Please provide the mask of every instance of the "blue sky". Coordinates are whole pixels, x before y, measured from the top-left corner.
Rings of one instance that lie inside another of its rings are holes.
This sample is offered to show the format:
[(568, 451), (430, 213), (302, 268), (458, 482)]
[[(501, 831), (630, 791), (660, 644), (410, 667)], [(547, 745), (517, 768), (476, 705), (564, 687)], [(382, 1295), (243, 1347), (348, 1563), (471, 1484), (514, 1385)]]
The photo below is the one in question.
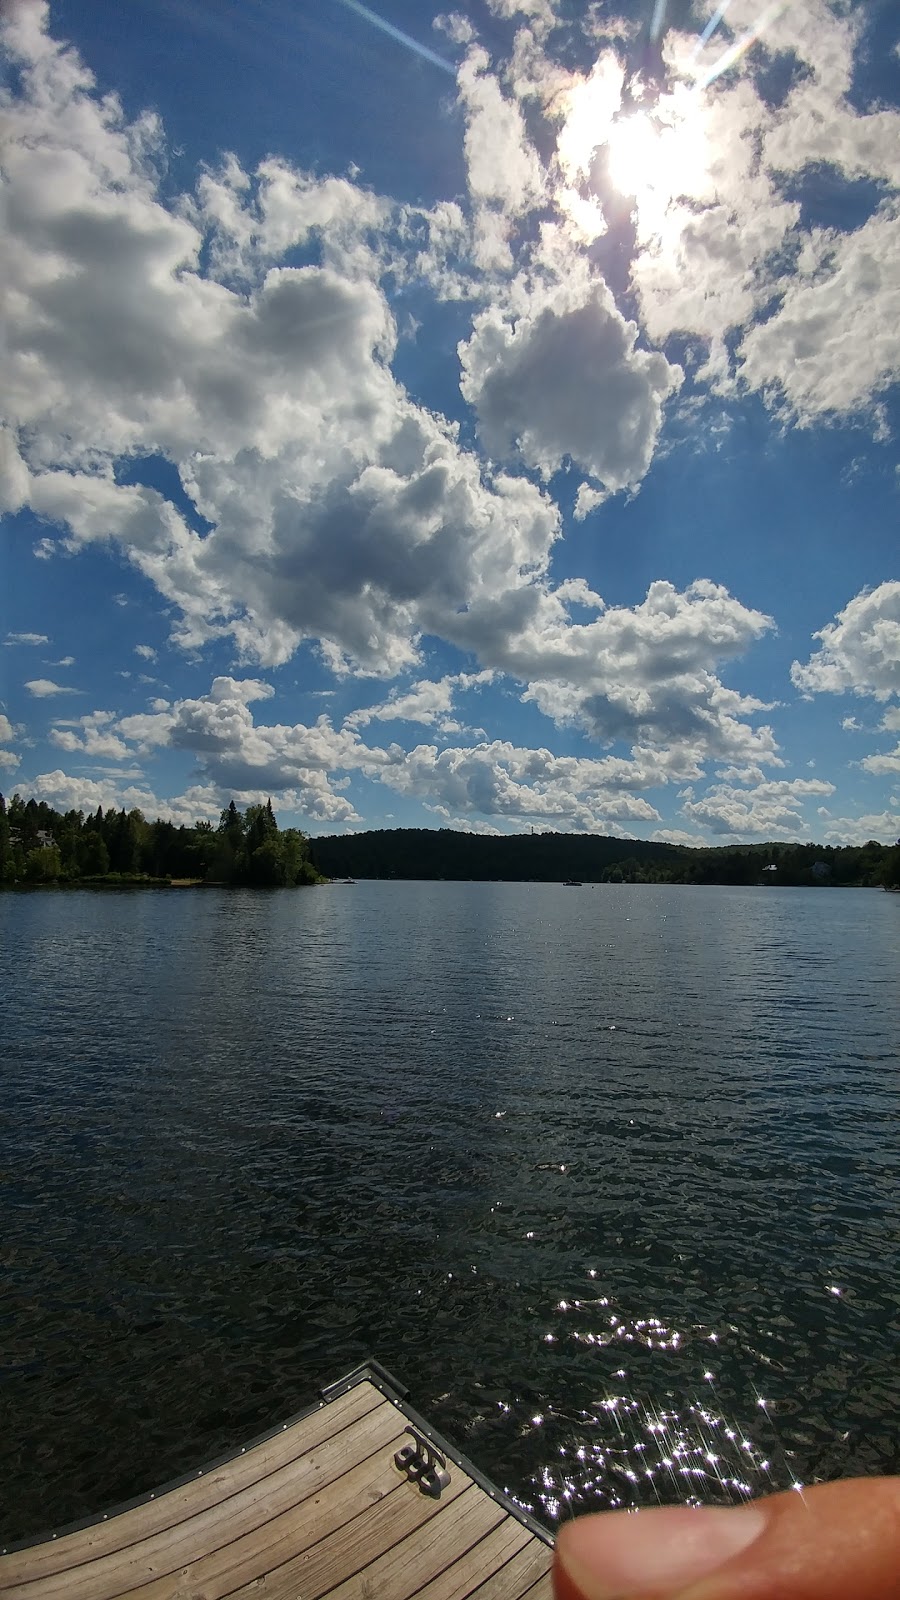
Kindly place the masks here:
[(441, 14), (411, 0), (257, 0), (91, 0), (5, 0), (2, 17), (5, 160), (0, 280), (6, 340), (0, 352), (0, 784), (63, 808), (124, 805), (187, 822), (270, 795), (280, 817), (317, 833), (386, 826), (578, 830), (700, 842), (804, 837), (839, 844), (900, 834), (900, 15), (891, 3), (589, 5), (567, 0), (484, 0)]

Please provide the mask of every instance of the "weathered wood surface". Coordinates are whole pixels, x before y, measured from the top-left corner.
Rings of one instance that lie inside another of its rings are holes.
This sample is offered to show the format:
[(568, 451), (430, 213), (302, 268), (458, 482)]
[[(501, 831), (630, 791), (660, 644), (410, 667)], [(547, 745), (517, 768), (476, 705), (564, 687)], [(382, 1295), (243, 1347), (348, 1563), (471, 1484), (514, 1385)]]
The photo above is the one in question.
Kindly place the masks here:
[(550, 1547), (460, 1467), (449, 1461), (450, 1482), (437, 1500), (426, 1495), (395, 1466), (394, 1454), (407, 1440), (405, 1408), (366, 1379), (261, 1443), (171, 1489), (82, 1529), (0, 1556), (1, 1600), (212, 1600), (256, 1596), (271, 1600), (463, 1600), (549, 1600)]

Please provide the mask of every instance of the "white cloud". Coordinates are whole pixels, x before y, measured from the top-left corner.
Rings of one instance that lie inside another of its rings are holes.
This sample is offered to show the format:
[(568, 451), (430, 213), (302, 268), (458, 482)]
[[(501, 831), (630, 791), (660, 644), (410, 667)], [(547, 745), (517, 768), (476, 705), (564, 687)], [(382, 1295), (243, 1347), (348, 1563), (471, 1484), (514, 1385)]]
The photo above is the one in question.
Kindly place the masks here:
[(862, 845), (873, 839), (883, 844), (894, 844), (900, 837), (900, 809), (876, 813), (870, 813), (855, 817), (830, 817), (823, 836), (827, 842), (837, 845)]
[(649, 836), (651, 841), (698, 847), (702, 847), (705, 842), (701, 835), (674, 828), (664, 828), (653, 831)]
[(50, 640), (46, 635), (28, 632), (22, 633), (8, 633), (4, 641), (5, 646), (27, 645), (32, 646), (49, 644)]
[(863, 769), (875, 775), (900, 774), (900, 742), (893, 751), (871, 755), (863, 759), (860, 764)]
[(352, 712), (345, 720), (345, 727), (356, 728), (368, 725), (373, 721), (390, 721), (397, 720), (436, 726), (444, 733), (458, 733), (462, 727), (452, 714), (455, 700), (459, 691), (467, 691), (492, 681), (493, 675), (489, 670), (478, 673), (462, 673), (446, 675), (440, 680), (421, 680), (405, 691), (398, 689), (392, 690), (387, 700), (375, 705)]
[(460, 346), (463, 395), (477, 410), (479, 434), (489, 455), (500, 461), (516, 455), (548, 477), (569, 458), (611, 491), (638, 485), (648, 469), (660, 430), (664, 401), (679, 388), (683, 373), (661, 354), (637, 349), (638, 328), (624, 319), (604, 283), (592, 281), (563, 284), (534, 296), (528, 312), (515, 318), (494, 307), (476, 316), (471, 338)]
[(512, 20), (521, 16), (542, 30), (550, 31), (556, 24), (556, 14), (551, 0), (487, 0), (488, 9), (496, 16), (508, 20)]
[(467, 45), (473, 42), (476, 36), (474, 27), (468, 18), (457, 12), (452, 12), (448, 14), (441, 14), (435, 17), (432, 26), (442, 32), (454, 43), (458, 45)]
[(548, 751), (485, 738), (474, 744), (441, 750), (433, 744), (420, 744), (408, 753), (395, 743), (386, 748), (362, 742), (359, 725), (400, 716), (452, 730), (453, 695), (478, 687), (488, 674), (453, 674), (442, 680), (426, 681), (362, 713), (353, 713), (339, 729), (324, 715), (311, 725), (255, 722), (251, 706), (271, 698), (271, 687), (259, 680), (219, 677), (206, 695), (173, 702), (156, 701), (150, 711), (117, 718), (101, 711), (57, 728), (53, 738), (59, 747), (99, 755), (171, 749), (189, 753), (217, 796), (270, 794), (317, 823), (340, 827), (360, 820), (344, 790), (348, 778), (356, 773), (425, 803), (447, 817), (502, 818), (507, 826), (539, 824), (593, 831), (620, 831), (624, 823), (660, 822), (659, 812), (642, 792), (699, 774), (696, 746), (661, 748), (636, 744), (630, 757), (560, 757)]
[(59, 723), (50, 730), (49, 738), (51, 743), (68, 753), (81, 752), (93, 756), (117, 760), (131, 759), (131, 753), (123, 742), (109, 727), (114, 719), (112, 712), (98, 711), (66, 724)]
[[(721, 663), (737, 658), (773, 626), (772, 619), (739, 603), (724, 587), (700, 579), (681, 592), (662, 579), (652, 584), (644, 601), (633, 607), (610, 607), (594, 620), (575, 624), (556, 595), (541, 595), (523, 615), (516, 632), (508, 622), (485, 638), (477, 614), (472, 618), (473, 642), (484, 660), (529, 685), (524, 696), (559, 724), (579, 723), (604, 743), (622, 739), (670, 751), (669, 759), (681, 778), (689, 776), (705, 758), (781, 765), (771, 727), (754, 728), (746, 719), (767, 708), (764, 702), (729, 690), (716, 674)], [(586, 595), (570, 593), (563, 587), (563, 596), (585, 601)], [(597, 606), (599, 595), (586, 602)]]
[(419, 745), (407, 753), (400, 752), (379, 774), (384, 783), (403, 794), (427, 797), (430, 805), (461, 817), (469, 813), (514, 819), (524, 823), (541, 821), (581, 831), (616, 831), (611, 825), (622, 820), (659, 821), (659, 813), (642, 797), (626, 790), (628, 778), (638, 788), (644, 778), (635, 765), (611, 757), (599, 760), (555, 756), (548, 750), (517, 747), (507, 741), (495, 741), (466, 748), (439, 749), (433, 745)]
[[(235, 174), (226, 228), (222, 189), (207, 181), (185, 216), (160, 205), (144, 153), (159, 127), (125, 122), (114, 98), (96, 99), (86, 70), (39, 32), (40, 7), (29, 25), (9, 35), (25, 60), (26, 95), (9, 110), (8, 164), (16, 225), (4, 242), (16, 334), (2, 371), (5, 398), (21, 429), (25, 462), (24, 497), (38, 516), (67, 525), (69, 548), (114, 538), (180, 614), (174, 638), (187, 649), (230, 635), (242, 657), (272, 664), (288, 660), (304, 638), (319, 639), (330, 664), (390, 676), (416, 662), (421, 632), (446, 633), (456, 615), (485, 594), (513, 594), (545, 565), (560, 523), (555, 506), (526, 480), (487, 476), (475, 456), (460, 449), (454, 427), (414, 404), (388, 370), (397, 333), (384, 294), (368, 276), (371, 257), (348, 248), (313, 267), (268, 270), (241, 293), (198, 274), (202, 224), (214, 241), (226, 232), (245, 267), (256, 246), (274, 251), (294, 244), (304, 206), (324, 241), (338, 205), (347, 227), (372, 223), (364, 197), (267, 166), (247, 196)], [(117, 483), (113, 463), (123, 453), (167, 455), (212, 533), (197, 537), (176, 507), (152, 488)], [(472, 68), (473, 103), (494, 93)]]
[(73, 688), (56, 684), (54, 681), (46, 679), (34, 679), (26, 682), (24, 686), (33, 697), (42, 698), (58, 695), (66, 695), (80, 692)]
[(217, 821), (223, 804), (222, 796), (212, 786), (194, 785), (181, 795), (170, 799), (160, 799), (142, 783), (135, 784), (124, 780), (126, 775), (99, 779), (69, 775), (59, 769), (37, 775), (28, 785), (29, 792), (62, 812), (72, 809), (93, 812), (100, 806), (104, 809), (138, 809), (150, 820), (161, 819), (188, 826), (199, 820)]
[[(785, 283), (782, 304), (772, 317), (748, 331), (739, 350), (741, 379), (754, 388), (772, 392), (803, 423), (829, 414), (842, 415), (865, 410), (880, 392), (900, 376), (900, 202), (886, 202), (856, 233), (822, 235), (818, 248), (828, 264), (813, 278)], [(900, 147), (900, 114), (896, 115), (894, 137)]]
[(595, 488), (584, 481), (579, 487), (576, 498), (573, 514), (576, 521), (582, 521), (595, 510), (599, 508), (609, 496), (605, 490)]
[[(13, 741), (16, 736), (16, 731), (5, 714), (0, 713), (0, 744), (4, 745)], [(0, 768), (12, 772), (20, 763), (20, 756), (12, 750), (0, 749)]]
[(521, 111), (516, 103), (505, 99), (497, 79), (488, 71), (489, 59), (485, 51), (476, 45), (461, 65), (458, 74), (460, 97), (466, 113), (465, 151), (470, 193), (476, 202), (493, 205), (510, 217), (520, 218), (543, 200), (545, 191), (544, 175), (536, 153), (528, 141)]
[(150, 661), (155, 661), (157, 658), (157, 651), (152, 647), (145, 644), (138, 644), (134, 646), (134, 652), (144, 659)]
[(207, 696), (177, 700), (170, 708), (118, 718), (113, 725), (115, 734), (144, 752), (159, 747), (192, 753), (206, 778), (220, 794), (292, 794), (291, 806), (311, 817), (341, 825), (358, 819), (354, 807), (339, 791), (341, 783), (329, 777), (332, 772), (377, 769), (387, 758), (384, 752), (364, 746), (353, 730), (338, 731), (324, 715), (313, 726), (255, 724), (250, 705), (273, 697), (271, 686), (257, 679), (239, 680), (224, 676), (215, 679)]
[(715, 784), (699, 799), (686, 799), (681, 809), (684, 816), (715, 834), (737, 839), (753, 836), (764, 838), (800, 838), (809, 831), (802, 814), (802, 806), (810, 797), (832, 795), (836, 786), (823, 780), (795, 779), (763, 782), (750, 789), (738, 788), (728, 784)]
[(790, 673), (795, 686), (806, 694), (852, 692), (882, 700), (900, 692), (900, 581), (891, 580), (857, 595), (837, 615), (834, 621), (812, 636), (822, 642), (808, 663), (794, 662)]

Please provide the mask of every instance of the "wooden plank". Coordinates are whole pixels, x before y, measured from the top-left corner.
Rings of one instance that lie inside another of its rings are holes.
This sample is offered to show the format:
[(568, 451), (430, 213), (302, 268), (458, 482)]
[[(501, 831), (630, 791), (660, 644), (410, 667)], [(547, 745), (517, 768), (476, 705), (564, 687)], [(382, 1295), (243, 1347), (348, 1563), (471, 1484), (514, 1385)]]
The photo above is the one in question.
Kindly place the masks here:
[[(304, 1556), (311, 1546), (320, 1549), (345, 1539), (353, 1549), (356, 1538), (363, 1542), (366, 1531), (365, 1520), (373, 1512), (383, 1512), (396, 1498), (402, 1502), (395, 1513), (389, 1509), (385, 1520), (389, 1529), (394, 1518), (403, 1536), (420, 1519), (419, 1504), (426, 1501), (396, 1468), (392, 1457), (405, 1438), (399, 1432), (387, 1447), (291, 1509), (200, 1559), (120, 1594), (119, 1600), (181, 1600), (185, 1597), (219, 1600), (277, 1569), (282, 1572)], [(363, 1549), (357, 1566), (371, 1558)], [(266, 1583), (266, 1595), (271, 1595), (270, 1578)], [(291, 1600), (296, 1600), (295, 1589), (290, 1589)], [(381, 1548), (392, 1542), (390, 1534)]]
[(355, 1574), (328, 1591), (327, 1600), (364, 1600), (371, 1595), (389, 1595), (392, 1600), (404, 1600), (465, 1555), (475, 1543), (505, 1518), (506, 1513), (478, 1486), (473, 1484), (448, 1506), (441, 1506), (434, 1517)]
[(386, 1457), (393, 1464), (392, 1449), (398, 1448), (403, 1417), (387, 1400), (319, 1446), (200, 1513), (112, 1553), (63, 1572), (7, 1588), (3, 1600), (112, 1600), (117, 1594), (143, 1586), (162, 1575), (175, 1572), (247, 1534), (253, 1534), (283, 1513), (293, 1514), (299, 1502), (317, 1494), (359, 1462)]
[(534, 1535), (514, 1517), (507, 1514), (502, 1522), (435, 1578), (416, 1592), (416, 1600), (464, 1600), (490, 1575), (494, 1573), (530, 1542)]
[[(395, 1482), (399, 1478), (399, 1488), (325, 1536), (284, 1564), (270, 1563), (264, 1587), (266, 1600), (317, 1600), (383, 1554), (422, 1524), (444, 1513), (450, 1503), (472, 1486), (472, 1480), (458, 1468), (451, 1468), (451, 1484), (443, 1491), (440, 1501), (430, 1499), (401, 1477), (391, 1462)], [(217, 1590), (211, 1594), (205, 1586), (202, 1591), (204, 1600), (220, 1600), (221, 1595), (231, 1591)], [(251, 1585), (234, 1591), (243, 1596), (254, 1592)], [(143, 1595), (132, 1599), (145, 1600)]]
[(128, 1511), (82, 1529), (0, 1557), (0, 1590), (56, 1573), (123, 1548), (205, 1510), (321, 1445), (327, 1439), (387, 1402), (372, 1384), (365, 1382), (271, 1438), (209, 1472)]
[(529, 1589), (523, 1600), (553, 1600), (554, 1593), (551, 1575), (548, 1573)]
[(528, 1545), (473, 1591), (473, 1600), (517, 1600), (523, 1595), (549, 1571), (552, 1561), (552, 1550), (534, 1535)]

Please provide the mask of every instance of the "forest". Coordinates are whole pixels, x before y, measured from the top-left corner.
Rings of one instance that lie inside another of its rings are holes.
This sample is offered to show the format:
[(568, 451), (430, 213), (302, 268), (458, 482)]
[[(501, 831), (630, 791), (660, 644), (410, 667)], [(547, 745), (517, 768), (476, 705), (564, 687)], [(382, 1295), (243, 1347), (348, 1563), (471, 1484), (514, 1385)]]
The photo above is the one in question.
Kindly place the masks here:
[(543, 833), (490, 836), (443, 830), (396, 829), (317, 838), (311, 841), (312, 862), (325, 877), (551, 881), (591, 883), (658, 883), (755, 885), (889, 887), (900, 885), (900, 843), (889, 848), (873, 840), (861, 846), (832, 847), (809, 843), (734, 844), (697, 848), (665, 843), (582, 834)]
[(59, 884), (133, 885), (202, 884), (269, 888), (310, 885), (337, 878), (576, 882), (581, 883), (658, 883), (900, 888), (900, 843), (834, 847), (812, 843), (780, 842), (698, 847), (585, 834), (535, 833), (494, 836), (443, 829), (376, 830), (311, 839), (298, 828), (280, 829), (270, 801), (240, 810), (232, 799), (215, 824), (201, 820), (188, 827), (159, 819), (149, 822), (139, 810), (56, 811), (44, 802), (15, 795), (7, 803), (0, 794), (0, 886)]
[(242, 813), (232, 799), (216, 826), (206, 820), (184, 827), (159, 819), (149, 823), (138, 809), (57, 812), (45, 803), (14, 795), (8, 805), (0, 794), (0, 882), (3, 886), (53, 883), (130, 884), (204, 883), (256, 887), (280, 887), (313, 884), (321, 880), (310, 860), (308, 837), (296, 828), (280, 830), (270, 802), (250, 806)]

